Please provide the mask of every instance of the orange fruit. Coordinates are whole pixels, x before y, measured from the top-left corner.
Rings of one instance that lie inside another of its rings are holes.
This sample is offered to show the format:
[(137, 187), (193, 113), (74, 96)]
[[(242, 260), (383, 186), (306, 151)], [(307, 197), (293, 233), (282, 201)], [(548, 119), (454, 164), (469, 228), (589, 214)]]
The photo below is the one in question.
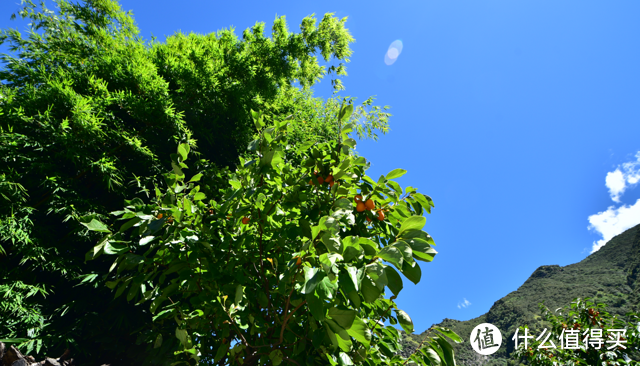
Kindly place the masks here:
[(313, 185), (314, 184), (312, 178), (311, 180), (310, 178), (309, 185)]
[(379, 211), (378, 214), (378, 219), (379, 221), (383, 221), (385, 218), (385, 216), (383, 212), (381, 211)]
[(163, 215), (161, 212), (160, 214), (158, 214), (157, 218), (160, 219), (162, 219)]
[(322, 178), (321, 176), (317, 178), (319, 183), (321, 184), (325, 183), (324, 182), (323, 176)]
[(356, 208), (357, 212), (363, 212), (365, 209), (365, 204), (360, 201), (357, 204)]
[(374, 210), (375, 208), (375, 203), (370, 199), (368, 199), (365, 203), (365, 207), (369, 210)]
[(249, 223), (250, 219), (248, 217), (244, 217), (242, 220), (242, 223), (246, 225)]
[(373, 221), (368, 217), (366, 217), (366, 221), (369, 222)]
[(329, 186), (332, 187), (333, 187), (334, 183), (333, 179), (332, 181), (329, 182)]
[(325, 182), (329, 183), (333, 182), (334, 179), (332, 175), (330, 174), (325, 180)]
[(296, 263), (297, 266), (301, 265), (302, 261), (300, 257), (298, 257)]
[(355, 201), (358, 202), (362, 202), (363, 197), (360, 195), (356, 195), (354, 198)]

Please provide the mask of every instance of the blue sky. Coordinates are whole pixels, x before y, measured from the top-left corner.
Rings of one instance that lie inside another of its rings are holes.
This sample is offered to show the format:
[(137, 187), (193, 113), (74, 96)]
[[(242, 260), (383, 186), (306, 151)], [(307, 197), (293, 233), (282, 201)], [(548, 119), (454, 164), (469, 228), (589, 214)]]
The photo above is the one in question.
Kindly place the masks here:
[[(610, 238), (640, 222), (640, 102), (640, 44), (636, 38), (640, 32), (640, 2), (634, 1), (406, 1), (245, 1), (241, 3), (204, 1), (120, 0), (124, 10), (132, 10), (143, 39), (150, 40), (152, 34), (161, 41), (178, 31), (204, 34), (234, 26), (237, 34), (261, 20), (270, 28), (276, 15), (286, 15), (290, 30), (298, 32), (300, 22), (306, 15), (333, 12), (340, 18), (348, 16), (347, 26), (356, 40), (342, 95), (356, 96), (361, 101), (374, 94), (378, 105), (391, 105), (390, 133), (376, 141), (361, 141), (356, 149), (373, 163), (369, 175), (375, 178), (398, 167), (409, 170), (399, 181), (402, 186), (412, 186), (431, 196), (436, 204), (424, 229), (434, 237), (439, 253), (433, 263), (423, 265), (423, 280), (417, 287), (407, 281), (397, 302), (413, 319), (418, 333), (446, 318), (468, 320), (487, 312), (495, 301), (517, 289), (539, 265), (566, 265), (579, 262)], [(24, 32), (27, 21), (9, 21), (10, 14), (20, 9), (17, 0), (0, 3), (0, 28), (15, 27)], [(384, 62), (390, 44), (401, 39), (404, 48), (391, 66)], [(331, 96), (329, 79), (315, 87), (317, 96)]]

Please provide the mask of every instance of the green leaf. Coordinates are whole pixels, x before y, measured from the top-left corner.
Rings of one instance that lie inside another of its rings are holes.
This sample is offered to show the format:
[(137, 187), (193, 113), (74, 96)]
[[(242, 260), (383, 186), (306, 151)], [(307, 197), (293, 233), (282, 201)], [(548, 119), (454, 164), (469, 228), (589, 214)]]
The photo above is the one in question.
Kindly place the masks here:
[(361, 289), (365, 302), (372, 303), (379, 298), (381, 292), (368, 276), (366, 276), (362, 281), (361, 285)]
[(105, 254), (109, 254), (109, 255), (125, 253), (125, 252), (129, 251), (129, 248), (125, 243), (113, 241), (114, 242), (108, 241), (105, 243), (104, 250)]
[(329, 309), (328, 316), (344, 329), (349, 329), (352, 325), (356, 316), (356, 311), (343, 308), (338, 308), (334, 307)]
[(162, 334), (158, 334), (154, 343), (154, 348), (158, 348), (162, 345), (163, 339), (163, 338)]
[(322, 300), (327, 299), (333, 299), (334, 295), (338, 288), (338, 284), (332, 283), (329, 277), (324, 277), (317, 285), (316, 291)]
[(192, 182), (196, 182), (200, 181), (203, 175), (202, 173), (197, 173), (199, 174), (195, 174), (189, 181), (189, 183)]
[(0, 339), (0, 342), (7, 343), (20, 343), (29, 341), (31, 339), (25, 338), (9, 338), (5, 339)]
[(402, 310), (396, 309), (394, 309), (396, 313), (396, 317), (398, 321), (404, 330), (408, 333), (413, 333), (414, 329), (412, 320), (411, 319), (407, 313)]
[(194, 202), (195, 201), (198, 201), (206, 199), (206, 195), (205, 194), (201, 192), (197, 192), (193, 197)]
[(388, 281), (388, 285), (387, 285), (394, 295), (398, 296), (399, 292), (403, 289), (403, 284), (402, 280), (400, 276), (394, 268), (390, 266), (386, 266), (384, 269)]
[(139, 245), (143, 246), (148, 244), (156, 238), (155, 236), (145, 236), (141, 238), (139, 242)]
[(353, 106), (352, 104), (348, 104), (347, 106), (342, 107), (339, 113), (339, 121), (348, 120), (351, 115), (353, 111)]
[(397, 247), (393, 246), (387, 246), (378, 252), (377, 256), (399, 268), (402, 268), (403, 262), (403, 255)]
[(272, 351), (269, 354), (269, 359), (272, 361), (273, 365), (277, 365), (276, 366), (282, 363), (283, 359), (283, 354), (281, 350), (277, 349)]
[(88, 223), (83, 223), (81, 222), (82, 225), (86, 226), (89, 230), (94, 231), (109, 233), (110, 233), (110, 231), (107, 226), (103, 223), (95, 219), (93, 219)]
[(407, 170), (401, 169), (394, 169), (394, 170), (387, 174), (385, 178), (386, 179), (388, 180), (398, 178), (402, 176), (407, 173)]
[(302, 293), (306, 294), (309, 293), (313, 293), (316, 287), (324, 277), (326, 275), (322, 272), (320, 272), (318, 268), (314, 268), (304, 267), (305, 279), (305, 284)]
[(338, 363), (342, 366), (349, 366), (354, 365), (350, 357), (345, 353), (340, 351), (338, 359)]
[(178, 153), (180, 156), (182, 161), (188, 160), (187, 159), (187, 158), (190, 148), (188, 144), (184, 143), (178, 146)]
[(359, 318), (355, 318), (350, 328), (346, 330), (348, 334), (366, 347), (369, 347), (372, 336), (370, 329), (366, 325), (363, 320)]
[(119, 232), (124, 232), (135, 225), (136, 224), (143, 220), (142, 219), (138, 217), (134, 217), (125, 223), (120, 227)]
[(402, 223), (401, 227), (397, 236), (399, 237), (405, 232), (409, 230), (420, 230), (425, 226), (426, 222), (426, 218), (423, 216), (413, 216), (408, 218)]
[(236, 289), (234, 303), (237, 307), (238, 306), (242, 300), (243, 296), (244, 287), (242, 285), (238, 284), (236, 287)]
[(462, 338), (455, 333), (451, 329), (437, 326), (434, 326), (434, 329), (439, 332), (453, 340), (453, 341), (457, 343), (461, 343), (462, 342)]
[(416, 262), (413, 267), (409, 264), (405, 262), (402, 267), (402, 272), (405, 276), (406, 277), (415, 284), (419, 283), (419, 282), (421, 278), (421, 270), (419, 264)]
[(228, 350), (229, 346), (228, 344), (221, 344), (217, 351), (215, 356), (214, 359), (214, 363), (218, 363), (226, 354)]
[(444, 357), (446, 366), (450, 366), (448, 365), (455, 366), (456, 364), (453, 348), (452, 347), (442, 336), (438, 335), (439, 336), (435, 339), (438, 344), (442, 350)]
[(187, 336), (188, 338), (187, 330), (176, 327), (175, 335), (180, 341), (182, 345), (186, 347), (187, 345)]
[(313, 292), (311, 293), (306, 293), (305, 297), (307, 304), (312, 315), (316, 320), (320, 321), (325, 319), (325, 314), (326, 312), (323, 305), (323, 301)]
[(397, 242), (392, 245), (397, 248), (400, 252), (402, 254), (403, 258), (404, 261), (410, 263), (408, 264), (412, 264), (414, 263), (413, 256), (413, 252), (411, 248), (406, 242), (402, 241)]

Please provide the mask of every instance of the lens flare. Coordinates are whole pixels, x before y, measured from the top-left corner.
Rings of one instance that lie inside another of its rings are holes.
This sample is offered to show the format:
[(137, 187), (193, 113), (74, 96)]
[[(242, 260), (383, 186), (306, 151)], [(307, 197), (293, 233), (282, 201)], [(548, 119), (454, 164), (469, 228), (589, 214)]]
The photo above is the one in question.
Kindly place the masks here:
[(386, 65), (392, 65), (397, 59), (401, 53), (403, 48), (403, 44), (401, 40), (397, 40), (392, 42), (388, 49), (388, 50), (385, 54), (384, 60)]

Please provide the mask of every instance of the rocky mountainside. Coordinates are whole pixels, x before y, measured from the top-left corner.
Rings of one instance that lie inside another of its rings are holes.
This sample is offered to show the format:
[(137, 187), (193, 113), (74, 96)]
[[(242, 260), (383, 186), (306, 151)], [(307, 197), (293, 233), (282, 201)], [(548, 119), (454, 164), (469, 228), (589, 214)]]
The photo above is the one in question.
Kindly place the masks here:
[[(515, 345), (511, 338), (518, 327), (528, 324), (530, 328), (544, 329), (540, 314), (539, 303), (543, 301), (548, 308), (553, 309), (568, 306), (575, 297), (590, 298), (596, 302), (606, 303), (608, 313), (624, 316), (627, 312), (640, 310), (640, 224), (611, 239), (604, 247), (580, 262), (563, 267), (556, 265), (547, 265), (539, 267), (520, 288), (497, 301), (485, 315), (466, 321), (447, 319), (437, 325), (450, 328), (463, 338), (464, 342), (454, 346), (458, 365), (468, 366), (483, 365), (516, 365), (520, 363), (509, 359)], [(474, 352), (468, 339), (474, 327), (482, 323), (491, 323), (499, 328), (503, 337), (503, 342), (499, 351), (490, 356), (481, 356)], [(411, 353), (422, 339), (422, 335), (412, 335), (404, 338), (404, 354)]]

